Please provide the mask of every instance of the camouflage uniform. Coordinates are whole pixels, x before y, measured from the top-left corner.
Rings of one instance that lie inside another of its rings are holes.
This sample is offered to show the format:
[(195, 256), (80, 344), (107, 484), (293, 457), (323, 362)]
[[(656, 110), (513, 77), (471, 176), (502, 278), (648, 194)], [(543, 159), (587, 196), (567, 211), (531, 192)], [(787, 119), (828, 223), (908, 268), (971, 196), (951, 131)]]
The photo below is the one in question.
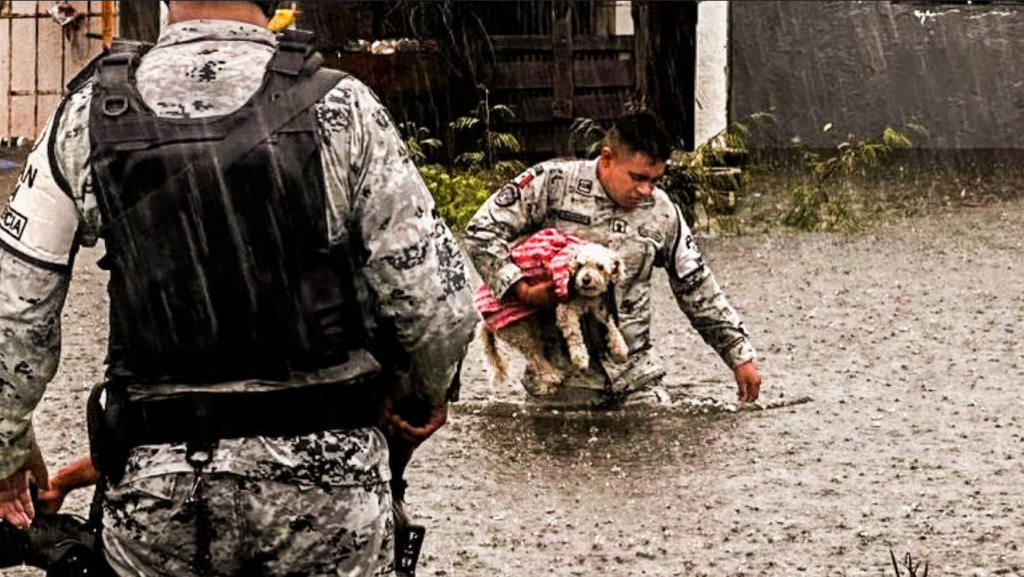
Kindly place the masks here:
[[(421, 394), (437, 405), (441, 405), (479, 317), (473, 312), (465, 265), (451, 232), (442, 221), (386, 110), (364, 84), (349, 76), (316, 105), (328, 204), (325, 215), (332, 244), (361, 245), (365, 259), (357, 289), (378, 303), (374, 317), (389, 320), (408, 354)], [(381, 432), (373, 428), (316, 433), (298, 438), (253, 438), (221, 440), (204, 471), (202, 490), (213, 524), (211, 574), (285, 574), (392, 575), (393, 537), (387, 444)], [(101, 225), (88, 162), (91, 83), (65, 99), (40, 138), (0, 225), (0, 402), (0, 479), (22, 465), (32, 444), (31, 414), (56, 370), (60, 351), (60, 320), (76, 247), (96, 245)], [(166, 28), (137, 71), (137, 85), (147, 105), (159, 116), (194, 118), (225, 115), (240, 109), (259, 88), (277, 43), (274, 34), (255, 26), (229, 21), (189, 21)], [(185, 574), (194, 553), (197, 517), (190, 499), (196, 476), (182, 445), (140, 446), (131, 452), (124, 480), (107, 490), (104, 520), (107, 558), (119, 573), (127, 575)], [(146, 387), (145, 395), (156, 399), (175, 388)], [(229, 386), (243, 390), (260, 384), (242, 381)]]
[(565, 345), (553, 322), (544, 338), (550, 360), (567, 373), (565, 394), (598, 401), (619, 400), (658, 381), (665, 373), (654, 353), (650, 339), (650, 278), (654, 267), (666, 268), (677, 304), (703, 338), (732, 369), (756, 357), (742, 321), (726, 299), (702, 257), (678, 209), (660, 188), (634, 211), (616, 204), (603, 190), (597, 176), (597, 161), (556, 160), (535, 165), (496, 193), (478, 211), (468, 226), (466, 242), (469, 255), (489, 290), (499, 298), (509, 298), (512, 287), (522, 278), (522, 271), (510, 260), (510, 246), (529, 234), (548, 227), (611, 247), (623, 258), (627, 278), (614, 288), (620, 328), (632, 354), (626, 362), (616, 363), (605, 350), (585, 371), (578, 371), (569, 361)]

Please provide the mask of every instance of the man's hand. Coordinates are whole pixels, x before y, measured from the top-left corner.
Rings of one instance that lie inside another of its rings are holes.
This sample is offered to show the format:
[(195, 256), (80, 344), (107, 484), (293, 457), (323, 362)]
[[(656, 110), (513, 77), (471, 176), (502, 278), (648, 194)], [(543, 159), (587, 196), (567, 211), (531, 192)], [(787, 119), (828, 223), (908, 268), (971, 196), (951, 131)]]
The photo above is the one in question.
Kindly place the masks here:
[(414, 447), (419, 445), (425, 441), (446, 423), (448, 409), (447, 404), (436, 408), (432, 408), (425, 423), (419, 426), (412, 425), (394, 410), (394, 403), (389, 399), (384, 405), (384, 422), (391, 436), (403, 439)]
[(99, 480), (100, 474), (94, 467), (90, 457), (85, 457), (60, 470), (49, 479), (49, 488), (38, 493), (38, 507), (41, 512), (50, 514), (58, 512), (68, 494), (74, 490), (96, 484)]
[(36, 515), (29, 491), (30, 484), (34, 483), (42, 490), (49, 489), (48, 475), (40, 450), (34, 445), (28, 459), (22, 467), (5, 479), (0, 479), (0, 518), (9, 522), (19, 528), (27, 530), (31, 525), (32, 520)]
[(519, 301), (538, 309), (553, 308), (558, 302), (554, 282), (548, 281), (533, 285), (528, 284), (526, 281), (520, 281), (515, 285), (516, 296)]
[(65, 486), (60, 477), (55, 475), (50, 480), (48, 489), (39, 491), (37, 503), (39, 512), (47, 514), (54, 514), (59, 511), (67, 495), (71, 492), (71, 488)]
[(761, 383), (761, 378), (758, 366), (754, 361), (749, 361), (736, 368), (734, 372), (736, 382), (738, 386), (737, 396), (740, 402), (752, 402), (758, 399)]

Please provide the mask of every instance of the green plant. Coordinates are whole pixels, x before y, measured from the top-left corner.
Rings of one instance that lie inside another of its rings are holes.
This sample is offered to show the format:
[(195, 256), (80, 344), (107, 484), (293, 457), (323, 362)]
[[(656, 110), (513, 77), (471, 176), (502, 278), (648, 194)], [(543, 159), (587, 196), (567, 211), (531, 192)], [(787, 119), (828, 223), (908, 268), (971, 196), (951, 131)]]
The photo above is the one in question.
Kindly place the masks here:
[(590, 158), (595, 157), (599, 152), (606, 136), (606, 131), (599, 122), (593, 119), (580, 117), (575, 119), (570, 129), (570, 148), (575, 156), (579, 148), (583, 148), (587, 157)]
[(712, 217), (719, 219), (719, 228), (724, 232), (738, 232), (740, 228), (738, 219), (724, 219), (723, 217), (732, 213), (744, 184), (745, 178), (739, 167), (744, 164), (748, 153), (748, 137), (757, 125), (775, 119), (770, 113), (758, 112), (740, 121), (735, 121), (690, 152), (678, 149), (673, 153), (670, 168), (662, 182), (662, 187), (678, 201), (690, 226), (696, 226), (700, 211), (706, 216), (706, 225), (710, 231)]
[(515, 118), (515, 114), (511, 108), (501, 104), (491, 105), (489, 91), (484, 87), (484, 98), (469, 115), (458, 118), (449, 124), (453, 131), (469, 133), (474, 136), (477, 149), (460, 154), (455, 159), (455, 163), (469, 169), (478, 169), (482, 167), (506, 177), (511, 177), (525, 169), (525, 165), (517, 160), (501, 160), (502, 155), (517, 154), (521, 151), (520, 143), (513, 134), (494, 130), (493, 125), (502, 118), (509, 119)]
[(445, 167), (438, 165), (427, 165), (419, 167), (419, 171), (442, 217), (453, 230), (462, 231), (481, 205), (489, 198), (491, 191), (488, 181), (477, 174), (466, 172), (450, 173)]
[[(894, 150), (912, 146), (912, 142), (904, 131), (888, 126), (883, 129), (880, 142), (867, 139), (858, 139), (849, 134), (845, 141), (838, 144), (834, 152), (824, 156), (814, 153), (809, 153), (809, 162), (816, 180), (821, 184), (835, 179), (847, 184), (852, 176), (866, 176), (868, 170), (885, 161)], [(823, 128), (827, 132), (831, 127), (831, 122)]]
[(441, 140), (431, 137), (429, 129), (418, 125), (411, 121), (398, 124), (398, 128), (403, 138), (411, 158), (415, 164), (420, 165), (424, 164), (427, 160), (428, 152), (440, 150), (442, 144)]
[(697, 147), (697, 150), (703, 150), (704, 154), (711, 158), (720, 165), (728, 162), (728, 155), (738, 153), (746, 153), (749, 147), (748, 142), (751, 134), (759, 127), (766, 123), (774, 121), (774, 115), (769, 112), (756, 112), (746, 117), (741, 121), (733, 121), (724, 129), (713, 136), (709, 140)]
[[(851, 134), (827, 152), (813, 151), (805, 153), (804, 161), (810, 175), (788, 191), (789, 207), (783, 219), (784, 224), (811, 231), (830, 229), (854, 229), (860, 226), (860, 217), (856, 209), (856, 194), (855, 179), (863, 179), (868, 176), (870, 170), (888, 162), (896, 150), (913, 146), (907, 130), (924, 131), (921, 127), (909, 124), (907, 129), (899, 129), (888, 126), (884, 128), (878, 140), (857, 137)], [(833, 127), (832, 123), (827, 123), (822, 130), (828, 133)]]

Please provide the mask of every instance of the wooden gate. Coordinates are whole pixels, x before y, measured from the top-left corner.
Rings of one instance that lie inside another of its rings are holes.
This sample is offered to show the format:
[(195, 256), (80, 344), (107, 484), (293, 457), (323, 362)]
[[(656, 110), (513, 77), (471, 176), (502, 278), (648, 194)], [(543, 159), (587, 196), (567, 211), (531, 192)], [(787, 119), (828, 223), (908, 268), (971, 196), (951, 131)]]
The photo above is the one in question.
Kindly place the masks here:
[(525, 151), (530, 153), (566, 155), (571, 153), (570, 128), (574, 118), (588, 118), (605, 123), (624, 114), (635, 85), (634, 38), (630, 36), (595, 35), (594, 31), (600, 26), (589, 25), (565, 2), (552, 2), (550, 34), (543, 35), (491, 36), (495, 59), (487, 87), (491, 92), (491, 102), (510, 104), (518, 117), (506, 128), (518, 137)]
[(0, 2), (0, 138), (27, 137), (33, 140), (42, 129), (49, 115), (58, 103), (67, 82), (102, 49), (102, 40), (87, 37), (87, 33), (101, 34), (101, 1), (79, 1), (67, 2), (82, 16), (79, 31), (66, 36), (59, 25), (47, 11), (57, 2), (49, 1), (14, 1)]

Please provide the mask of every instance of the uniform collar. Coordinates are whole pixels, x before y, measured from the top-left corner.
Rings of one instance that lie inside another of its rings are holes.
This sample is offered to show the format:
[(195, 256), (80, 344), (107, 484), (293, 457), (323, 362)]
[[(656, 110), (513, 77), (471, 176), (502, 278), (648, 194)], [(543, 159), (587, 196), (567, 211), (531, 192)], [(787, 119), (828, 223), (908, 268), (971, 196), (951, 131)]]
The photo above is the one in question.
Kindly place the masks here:
[(600, 157), (585, 162), (582, 173), (587, 175), (585, 178), (592, 180), (594, 189), (590, 192), (597, 197), (617, 205), (604, 189), (599, 179), (598, 172), (598, 165)]
[(271, 46), (277, 46), (276, 34), (266, 29), (252, 24), (228, 20), (191, 20), (173, 24), (164, 28), (160, 35), (157, 46), (163, 47), (199, 41), (245, 41), (261, 43)]

